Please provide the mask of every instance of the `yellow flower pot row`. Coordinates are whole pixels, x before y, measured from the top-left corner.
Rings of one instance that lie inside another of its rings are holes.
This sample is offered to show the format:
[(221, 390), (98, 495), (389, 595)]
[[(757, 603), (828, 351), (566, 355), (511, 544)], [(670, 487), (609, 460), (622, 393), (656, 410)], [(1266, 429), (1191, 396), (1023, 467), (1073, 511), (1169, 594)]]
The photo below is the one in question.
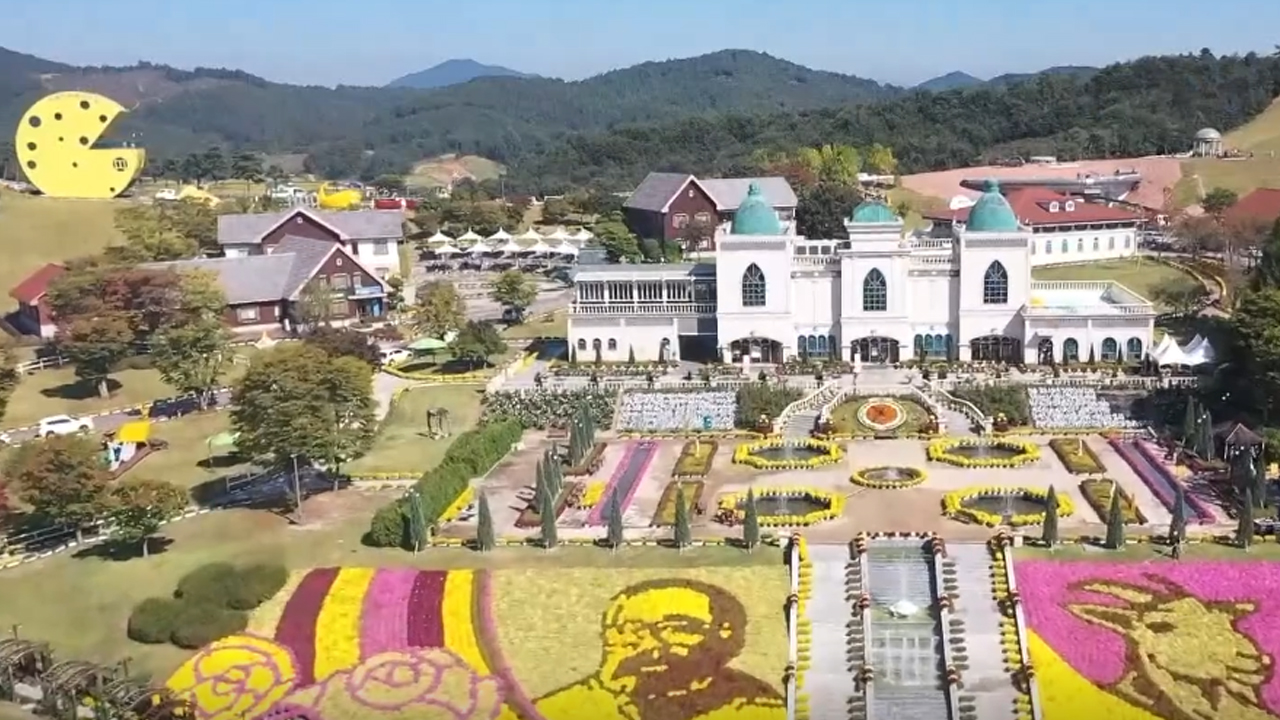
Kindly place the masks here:
[[(800, 441), (788, 440), (781, 438), (770, 438), (754, 442), (741, 444), (734, 450), (733, 463), (742, 464), (761, 470), (783, 470), (816, 468), (836, 463), (843, 459), (844, 451), (838, 444), (814, 439), (807, 439)], [(800, 447), (821, 452), (821, 455), (810, 458), (790, 460), (770, 460), (759, 456), (755, 453), (767, 450), (783, 448), (787, 446)]]
[(903, 468), (911, 471), (915, 474), (908, 480), (875, 480), (867, 475), (878, 470), (892, 469), (885, 466), (877, 466), (856, 470), (850, 479), (853, 484), (872, 489), (900, 489), (914, 487), (924, 483), (928, 477), (924, 471), (917, 468)]
[[(785, 497), (806, 498), (825, 503), (828, 508), (808, 513), (791, 515), (767, 515), (758, 516), (759, 525), (763, 527), (803, 527), (839, 517), (843, 514), (845, 500), (843, 496), (814, 487), (766, 487), (754, 491), (754, 495), (757, 499), (767, 497)], [(746, 514), (739, 507), (747, 498), (747, 492), (734, 492), (721, 495), (719, 501), (719, 510), (733, 512), (738, 521), (742, 520)]]
[[(964, 502), (971, 499), (986, 497), (1003, 497), (1007, 495), (1014, 495), (1047, 501), (1047, 490), (1027, 487), (989, 486), (975, 486), (947, 493), (943, 499), (944, 515), (955, 518), (967, 518), (974, 522), (990, 527), (996, 527), (1005, 523), (1005, 518), (997, 514), (963, 506)], [(1045, 513), (1034, 513), (1016, 514), (1009, 518), (1009, 524), (1016, 527), (1043, 523)], [(1064, 494), (1057, 494), (1057, 510), (1060, 518), (1072, 515), (1075, 510), (1070, 498)]]
[[(966, 468), (1011, 468), (1021, 466), (1040, 460), (1039, 446), (1034, 443), (1011, 439), (983, 440), (949, 438), (937, 440), (930, 443), (927, 449), (927, 455), (929, 460)], [(954, 453), (958, 447), (990, 446), (1014, 449), (1020, 454), (1010, 458), (970, 458)]]

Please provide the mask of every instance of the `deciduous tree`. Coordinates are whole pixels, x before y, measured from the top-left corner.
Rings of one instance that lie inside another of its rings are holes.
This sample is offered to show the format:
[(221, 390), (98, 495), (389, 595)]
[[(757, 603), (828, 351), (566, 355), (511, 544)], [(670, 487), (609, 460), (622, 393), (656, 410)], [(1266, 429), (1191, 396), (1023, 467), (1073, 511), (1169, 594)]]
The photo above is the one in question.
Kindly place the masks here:
[(416, 303), (412, 308), (410, 321), (413, 331), (420, 335), (443, 340), (451, 333), (458, 332), (467, 323), (467, 310), (465, 301), (452, 282), (441, 280), (427, 283), (419, 294)]
[(241, 452), (284, 465), (294, 459), (326, 462), (331, 469), (363, 453), (372, 441), (375, 428), (372, 370), (368, 364), (349, 357), (333, 357), (313, 346), (299, 343), (277, 346), (258, 357), (233, 390), (232, 426), (240, 434), (236, 445)]
[(1200, 204), (1207, 214), (1220, 219), (1224, 213), (1237, 203), (1239, 199), (1238, 193), (1229, 189), (1216, 187), (1207, 192)]
[(840, 185), (853, 186), (857, 185), (857, 175), (862, 166), (862, 157), (857, 148), (847, 145), (827, 144), (813, 148), (802, 148), (797, 154), (797, 159), (817, 177), (819, 182), (834, 183)]
[(1167, 306), (1175, 313), (1181, 315), (1190, 315), (1199, 310), (1201, 306), (1208, 297), (1208, 290), (1200, 281), (1189, 278), (1178, 278), (1178, 279), (1159, 286), (1152, 291), (1152, 299)]
[(607, 216), (594, 224), (591, 230), (600, 246), (604, 248), (608, 260), (615, 263), (619, 262), (638, 263), (644, 259), (639, 240), (622, 221), (621, 214)]
[(377, 367), (380, 363), (378, 347), (370, 341), (369, 336), (351, 328), (336, 328), (328, 326), (319, 326), (310, 331), (302, 338), (304, 342), (320, 349), (334, 357), (351, 357), (366, 363), (372, 367)]
[(232, 360), (234, 353), (230, 347), (231, 335), (217, 317), (195, 318), (176, 326), (163, 328), (154, 335), (151, 342), (151, 354), (154, 366), (164, 381), (180, 393), (194, 395), (201, 409), (206, 409)]
[(453, 351), (458, 357), (466, 359), (473, 368), (479, 365), (487, 365), (490, 357), (506, 351), (507, 347), (496, 327), (491, 322), (483, 321), (469, 321), (460, 331), (452, 344)]
[(9, 402), (19, 383), (21, 375), (17, 368), (17, 356), (11, 344), (7, 338), (0, 338), (0, 422), (4, 418)]
[(306, 332), (326, 323), (332, 317), (331, 308), (333, 301), (333, 292), (328, 285), (313, 279), (305, 284), (299, 292), (298, 300), (295, 305), (295, 317), (299, 331)]
[(150, 538), (156, 534), (163, 523), (177, 515), (187, 506), (189, 499), (184, 489), (172, 483), (144, 478), (121, 482), (110, 490), (111, 505), (108, 515), (117, 532), (117, 538), (125, 542), (140, 543), (143, 558), (149, 556)]
[(111, 508), (110, 487), (111, 477), (97, 443), (83, 436), (60, 436), (56, 435), (22, 444), (7, 462), (4, 475), (16, 488), (19, 499), (36, 513), (47, 517), (54, 522), (75, 528), (78, 540), (84, 527), (103, 516)]
[(491, 292), (491, 297), (493, 301), (512, 311), (518, 319), (522, 320), (526, 310), (533, 304), (537, 297), (538, 289), (536, 284), (527, 273), (516, 270), (508, 270), (495, 279)]
[(798, 233), (807, 237), (832, 238), (844, 237), (848, 234), (843, 222), (852, 209), (860, 200), (861, 196), (856, 187), (832, 182), (822, 182), (815, 185), (800, 188), (797, 211)]

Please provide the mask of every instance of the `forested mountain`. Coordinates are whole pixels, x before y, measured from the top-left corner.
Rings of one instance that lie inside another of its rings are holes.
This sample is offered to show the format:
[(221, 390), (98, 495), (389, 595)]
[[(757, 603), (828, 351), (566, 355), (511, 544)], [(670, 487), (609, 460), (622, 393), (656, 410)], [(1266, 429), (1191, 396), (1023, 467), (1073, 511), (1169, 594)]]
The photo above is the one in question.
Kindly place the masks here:
[(395, 88), (432, 89), (452, 86), (483, 77), (530, 77), (530, 75), (502, 66), (483, 64), (471, 59), (450, 59), (425, 70), (404, 75), (389, 83), (386, 87)]
[(962, 71), (954, 71), (949, 73), (933, 78), (918, 84), (912, 89), (934, 92), (940, 92), (982, 85), (986, 81)]
[(1262, 111), (1280, 91), (1280, 55), (1215, 56), (1207, 52), (1195, 55), (1149, 57), (1113, 65), (1092, 73), (1052, 72), (1006, 88), (990, 83), (977, 87), (937, 93), (919, 91), (881, 102), (796, 112), (698, 117), (660, 124), (619, 127), (603, 133), (574, 135), (512, 165), (506, 187), (550, 193), (572, 185), (594, 185), (615, 191), (631, 188), (649, 171), (674, 171), (713, 176), (753, 172), (759, 154), (834, 143), (864, 147), (877, 143), (892, 147), (903, 173), (965, 166), (981, 159), (1010, 155), (1053, 155), (1066, 158), (1128, 157), (1188, 150), (1193, 132), (1205, 125), (1227, 131)]

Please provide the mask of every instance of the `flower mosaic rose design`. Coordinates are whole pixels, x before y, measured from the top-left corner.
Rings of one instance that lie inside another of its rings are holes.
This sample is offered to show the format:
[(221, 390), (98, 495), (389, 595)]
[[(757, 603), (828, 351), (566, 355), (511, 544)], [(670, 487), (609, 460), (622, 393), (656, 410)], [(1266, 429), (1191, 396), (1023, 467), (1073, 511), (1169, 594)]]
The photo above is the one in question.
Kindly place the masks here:
[(1262, 720), (1280, 717), (1280, 674), (1275, 673), (1275, 655), (1280, 649), (1280, 604), (1272, 599), (1280, 574), (1280, 563), (1186, 561), (1173, 565), (1114, 563), (1022, 561), (1015, 566), (1027, 621), (1032, 664), (1039, 669), (1045, 720), (1084, 716), (1178, 720), (1206, 720), (1217, 717)]
[(258, 717), (280, 702), (293, 688), (297, 678), (295, 662), (288, 649), (266, 638), (237, 634), (211, 644), (186, 662), (170, 678), (167, 685), (176, 695), (190, 699), (195, 707), (196, 716), (204, 720), (239, 720)]
[(895, 401), (885, 398), (876, 398), (867, 401), (857, 409), (857, 420), (865, 426), (874, 430), (883, 432), (895, 429), (905, 422), (907, 414), (900, 404)]

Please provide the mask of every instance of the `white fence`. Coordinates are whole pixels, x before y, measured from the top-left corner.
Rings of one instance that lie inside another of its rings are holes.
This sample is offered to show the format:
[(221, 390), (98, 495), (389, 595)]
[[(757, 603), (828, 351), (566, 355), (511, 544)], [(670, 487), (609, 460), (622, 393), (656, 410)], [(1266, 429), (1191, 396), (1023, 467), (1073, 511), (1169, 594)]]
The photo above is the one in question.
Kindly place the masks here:
[(802, 412), (806, 412), (823, 406), (827, 398), (839, 390), (839, 381), (831, 381), (817, 387), (811, 392), (786, 407), (775, 419), (773, 425), (774, 434), (782, 433), (792, 416)]
[(931, 380), (929, 386), (931, 395), (942, 405), (965, 416), (975, 426), (980, 428), (983, 433), (990, 433), (992, 428), (992, 420), (986, 416), (983, 412), (972, 403), (952, 395), (935, 380)]

